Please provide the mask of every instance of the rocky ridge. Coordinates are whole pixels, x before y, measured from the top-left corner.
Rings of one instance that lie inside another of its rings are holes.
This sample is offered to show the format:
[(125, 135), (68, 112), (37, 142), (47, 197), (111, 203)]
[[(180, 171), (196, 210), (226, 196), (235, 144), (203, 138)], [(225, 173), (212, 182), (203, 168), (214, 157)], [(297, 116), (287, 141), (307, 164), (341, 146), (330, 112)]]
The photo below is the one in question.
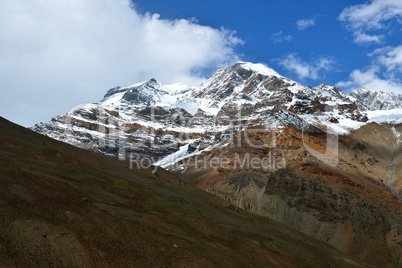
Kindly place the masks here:
[(368, 105), (363, 102), (368, 91), (353, 91), (350, 95), (344, 94), (338, 87), (323, 85), (315, 87), (305, 86), (281, 76), (274, 71), (260, 64), (239, 62), (231, 66), (217, 71), (209, 80), (197, 87), (189, 87), (180, 84), (170, 85), (162, 85), (154, 79), (132, 85), (110, 89), (99, 103), (92, 103), (71, 111), (67, 114), (55, 117), (51, 121), (37, 124), (32, 129), (53, 138), (87, 149), (122, 158), (129, 158), (131, 154), (151, 157), (154, 162), (177, 151), (183, 146), (189, 145), (204, 149), (222, 142), (235, 131), (258, 125), (268, 129), (272, 128), (279, 129), (288, 124), (310, 127), (326, 128), (342, 134), (359, 127), (370, 121), (370, 113), (373, 109), (380, 110), (402, 107), (398, 101), (391, 104), (392, 96), (387, 94), (387, 105), (379, 106), (375, 104), (381, 101), (383, 95), (373, 94)]

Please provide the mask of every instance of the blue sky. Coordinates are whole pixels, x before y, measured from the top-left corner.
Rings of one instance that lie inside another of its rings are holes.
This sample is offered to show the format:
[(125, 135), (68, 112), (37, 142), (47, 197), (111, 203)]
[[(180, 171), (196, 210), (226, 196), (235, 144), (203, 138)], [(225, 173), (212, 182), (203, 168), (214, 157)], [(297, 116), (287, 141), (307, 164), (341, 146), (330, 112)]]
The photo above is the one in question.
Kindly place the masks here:
[(335, 1), (311, 0), (299, 1), (287, 0), (221, 1), (168, 0), (65, 0), (2, 0), (0, 18), (0, 115), (25, 126), (29, 126), (67, 112), (78, 105), (101, 100), (106, 91), (115, 86), (131, 84), (154, 78), (165, 84), (181, 82), (190, 85), (198, 85), (211, 75), (216, 69), (230, 65), (240, 60), (266, 64), (281, 74), (304, 84), (314, 86), (322, 83), (339, 86), (345, 91), (363, 86), (370, 89), (402, 93), (402, 31), (402, 0)]
[[(345, 92), (352, 88), (367, 85), (355, 83), (350, 79), (350, 74), (355, 70), (368, 71), (376, 59), (372, 54), (375, 50), (389, 46), (394, 47), (401, 45), (402, 37), (402, 28), (400, 22), (402, 18), (402, 7), (398, 0), (389, 1), (385, 0), (373, 1), (384, 4), (377, 5), (371, 1), (361, 1), (339, 0), (335, 1), (307, 0), (303, 1), (283, 0), (268, 1), (264, 0), (246, 1), (218, 1), (208, 0), (204, 1), (158, 0), (149, 1), (145, 0), (135, 0), (134, 4), (136, 9), (142, 13), (159, 13), (162, 19), (189, 19), (193, 18), (200, 24), (218, 28), (222, 27), (236, 32), (236, 36), (245, 42), (234, 49), (244, 61), (261, 62), (273, 68), (282, 74), (293, 79), (313, 86), (322, 83), (333, 85), (338, 84)], [(357, 41), (355, 31), (350, 29), (358, 20), (346, 20), (341, 18), (341, 14), (346, 15), (346, 10), (350, 7), (352, 13), (357, 10), (367, 9), (367, 20), (370, 20), (370, 8), (373, 19), (393, 8), (392, 2), (399, 8), (394, 14), (380, 20), (384, 25), (379, 29), (367, 32), (374, 35), (382, 35), (381, 41)], [(290, 67), (292, 63), (311, 67), (309, 72), (298, 71)], [(385, 66), (379, 66), (378, 78), (386, 80)], [(390, 90), (395, 91), (395, 89), (379, 88), (372, 88), (372, 90)], [(400, 71), (395, 77), (398, 81), (401, 77)]]

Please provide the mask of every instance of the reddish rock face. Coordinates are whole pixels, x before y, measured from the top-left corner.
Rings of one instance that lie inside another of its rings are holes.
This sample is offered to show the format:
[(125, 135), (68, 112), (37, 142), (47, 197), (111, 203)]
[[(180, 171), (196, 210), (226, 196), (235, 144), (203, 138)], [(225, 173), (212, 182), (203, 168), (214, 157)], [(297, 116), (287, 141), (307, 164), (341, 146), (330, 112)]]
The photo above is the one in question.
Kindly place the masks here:
[[(328, 165), (308, 151), (312, 149), (317, 152), (326, 153), (326, 133), (319, 130), (304, 131), (291, 126), (286, 126), (280, 134), (255, 129), (249, 134), (243, 133), (235, 136), (233, 144), (222, 148), (217, 148), (205, 154), (204, 158), (228, 158), (231, 162), (224, 168), (214, 168), (207, 165), (202, 172), (194, 168), (196, 159), (190, 163), (186, 173), (176, 173), (187, 181), (211, 193), (228, 200), (234, 205), (260, 215), (265, 216), (290, 225), (307, 234), (318, 238), (350, 254), (355, 254), (367, 261), (375, 263), (388, 262), (389, 257), (374, 256), (378, 249), (396, 252), (395, 258), (400, 259), (402, 239), (402, 204), (397, 200), (402, 198), (402, 182), (398, 176), (402, 168), (402, 150), (395, 135), (389, 125), (369, 124), (348, 135), (339, 136), (339, 145), (337, 157), (338, 162), (336, 166)], [(256, 158), (262, 159), (271, 156), (271, 169), (255, 168), (246, 165), (240, 168), (239, 162)], [(254, 148), (249, 144), (265, 144), (266, 148)], [(274, 166), (274, 160), (277, 164), (282, 160), (287, 164), (283, 167)], [(250, 143), (237, 143), (238, 139), (244, 141), (246, 136)], [(272, 144), (273, 135), (277, 136)], [(396, 152), (394, 159), (390, 157)], [(236, 144), (243, 144), (239, 148)], [(396, 176), (393, 180), (390, 176)]]

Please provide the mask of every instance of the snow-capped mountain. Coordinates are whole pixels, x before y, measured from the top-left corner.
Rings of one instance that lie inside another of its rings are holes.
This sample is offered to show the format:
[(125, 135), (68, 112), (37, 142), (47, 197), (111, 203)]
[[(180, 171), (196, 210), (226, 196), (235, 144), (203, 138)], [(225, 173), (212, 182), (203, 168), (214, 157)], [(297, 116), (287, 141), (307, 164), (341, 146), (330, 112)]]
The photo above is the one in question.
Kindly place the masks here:
[(336, 87), (322, 84), (315, 87), (306, 86), (287, 78), (260, 64), (240, 62), (219, 70), (209, 79), (197, 87), (189, 87), (181, 84), (165, 85), (153, 79), (132, 85), (110, 89), (100, 102), (92, 103), (34, 126), (34, 130), (54, 138), (80, 147), (110, 155), (133, 160), (142, 167), (160, 166), (178, 174), (182, 179), (228, 201), (233, 205), (286, 224), (349, 253), (353, 252), (365, 259), (378, 258), (378, 248), (384, 248), (402, 260), (402, 204), (402, 149), (402, 105), (400, 96), (381, 92), (377, 93), (361, 89), (346, 94)]
[[(198, 87), (189, 87), (182, 84), (164, 85), (153, 79), (132, 85), (110, 89), (100, 102), (90, 104), (60, 116), (53, 118), (50, 122), (40, 123), (34, 126), (34, 130), (54, 138), (77, 146), (115, 156), (127, 157), (131, 154), (152, 156), (155, 161), (178, 151), (185, 146), (189, 146), (189, 151), (201, 151), (225, 142), (236, 132), (252, 127), (279, 130), (289, 124), (304, 128), (314, 127), (344, 134), (356, 129), (371, 121), (387, 121), (395, 122), (400, 117), (388, 115), (402, 114), (400, 110), (394, 110), (390, 113), (384, 110), (402, 108), (402, 100), (387, 93), (375, 93), (361, 89), (352, 92), (348, 95), (343, 93), (339, 88), (322, 84), (316, 87), (305, 86), (282, 76), (273, 70), (261, 64), (238, 62), (232, 66), (219, 70), (209, 79)], [(380, 106), (381, 101), (386, 104)]]
[(388, 110), (400, 108), (402, 107), (402, 94), (395, 94), (390, 92), (376, 91), (371, 91), (365, 88), (359, 88), (351, 91), (348, 95), (356, 99), (357, 103), (362, 107), (372, 111), (377, 110)]

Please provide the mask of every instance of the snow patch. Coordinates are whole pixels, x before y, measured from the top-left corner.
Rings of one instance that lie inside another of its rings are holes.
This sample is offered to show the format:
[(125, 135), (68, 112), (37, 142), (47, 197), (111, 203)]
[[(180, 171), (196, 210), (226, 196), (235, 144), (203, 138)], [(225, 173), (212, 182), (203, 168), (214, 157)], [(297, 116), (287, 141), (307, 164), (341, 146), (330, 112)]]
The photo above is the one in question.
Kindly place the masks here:
[(383, 110), (369, 111), (367, 112), (369, 120), (369, 122), (384, 123), (401, 124), (402, 122), (402, 109), (394, 109), (390, 110)]
[(241, 62), (241, 61), (237, 63), (242, 65), (241, 66), (245, 69), (256, 72), (263, 75), (269, 76), (273, 76), (282, 77), (282, 76), (272, 69), (262, 64), (257, 64), (246, 62)]
[(199, 152), (198, 148), (194, 151), (190, 153), (188, 152), (189, 144), (187, 144), (185, 145), (180, 147), (178, 151), (169, 155), (154, 163), (153, 165), (163, 167), (161, 168), (166, 168), (173, 165), (178, 162), (184, 159), (192, 156)]

